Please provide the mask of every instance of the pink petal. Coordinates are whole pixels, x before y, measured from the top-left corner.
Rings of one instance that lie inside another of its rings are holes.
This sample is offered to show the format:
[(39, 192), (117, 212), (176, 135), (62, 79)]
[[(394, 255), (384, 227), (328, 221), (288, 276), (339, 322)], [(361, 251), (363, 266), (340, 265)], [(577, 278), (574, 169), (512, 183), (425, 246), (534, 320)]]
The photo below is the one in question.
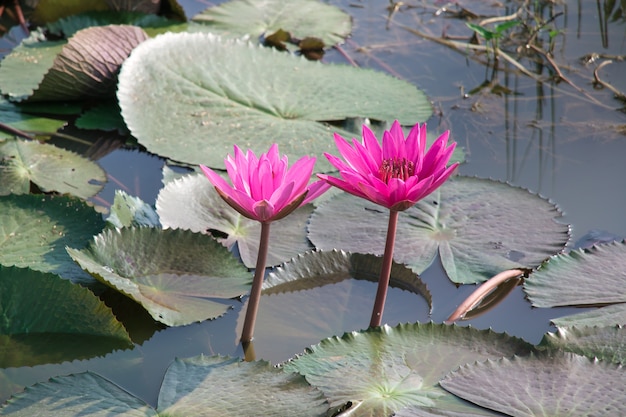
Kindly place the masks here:
[(334, 186), (344, 191), (362, 198), (367, 198), (361, 192), (361, 191), (357, 189), (350, 183), (338, 178), (323, 174), (317, 174), (319, 178), (333, 186)]
[(379, 171), (381, 164), (378, 160), (374, 158), (368, 149), (361, 143), (355, 140), (354, 144), (355, 148), (359, 154), (360, 157), (366, 167), (365, 170), (370, 173), (376, 173)]
[(432, 186), (434, 178), (431, 176), (423, 179), (416, 184), (408, 190), (406, 194), (406, 198), (414, 202), (414, 203), (418, 201), (424, 197), (432, 192), (437, 187), (433, 188)]
[(214, 187), (220, 189), (224, 194), (229, 195), (233, 192), (233, 187), (224, 180), (221, 176), (211, 169), (203, 165), (199, 165), (201, 169), (205, 175), (209, 180)]
[[(339, 135), (335, 134), (335, 142), (338, 149), (341, 155), (351, 169), (358, 171), (362, 171), (367, 169), (367, 165), (362, 159), (360, 155), (354, 147), (349, 144), (346, 140)], [(357, 141), (354, 139), (353, 143)]]
[(290, 182), (282, 185), (272, 194), (268, 201), (274, 208), (278, 212), (284, 208), (284, 207), (292, 202), (293, 198), (292, 194), (294, 189), (294, 182)]
[(316, 158), (304, 157), (295, 162), (285, 175), (284, 182), (294, 182), (294, 194), (300, 194), (304, 192), (312, 174)]
[(318, 180), (309, 185), (308, 189), (308, 193), (305, 199), (303, 200), (302, 205), (306, 204), (310, 202), (331, 188), (331, 184), (323, 180)]
[(271, 220), (275, 213), (274, 208), (267, 200), (262, 200), (255, 203), (253, 207), (253, 211), (255, 215), (255, 219), (261, 222), (266, 222)]
[(374, 161), (375, 161), (376, 165), (380, 166), (382, 162), (382, 150), (381, 145), (374, 134), (367, 126), (363, 125), (362, 132), (363, 144)]
[(340, 171), (344, 171), (353, 170), (353, 168), (347, 165), (344, 161), (337, 157), (333, 155), (328, 153), (324, 153), (324, 155), (332, 165)]

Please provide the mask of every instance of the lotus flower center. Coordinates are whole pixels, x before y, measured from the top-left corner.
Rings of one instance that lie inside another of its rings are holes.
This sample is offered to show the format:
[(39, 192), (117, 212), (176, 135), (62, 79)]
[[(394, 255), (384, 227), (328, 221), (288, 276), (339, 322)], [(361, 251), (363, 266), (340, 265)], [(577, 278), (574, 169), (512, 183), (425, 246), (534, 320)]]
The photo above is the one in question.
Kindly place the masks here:
[(401, 179), (405, 181), (410, 177), (414, 175), (415, 167), (413, 162), (404, 158), (399, 158), (396, 157), (392, 158), (384, 159), (379, 169), (380, 178), (383, 182), (388, 183), (390, 179), (395, 178)]

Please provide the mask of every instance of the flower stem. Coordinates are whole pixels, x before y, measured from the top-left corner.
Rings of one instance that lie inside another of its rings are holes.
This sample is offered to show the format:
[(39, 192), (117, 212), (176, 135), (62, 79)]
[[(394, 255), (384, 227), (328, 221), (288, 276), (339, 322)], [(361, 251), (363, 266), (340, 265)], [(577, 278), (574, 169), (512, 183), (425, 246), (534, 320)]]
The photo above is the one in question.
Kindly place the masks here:
[(263, 281), (264, 280), (266, 261), (268, 252), (269, 242), (270, 222), (261, 222), (261, 234), (254, 278), (246, 312), (245, 320), (241, 338), (242, 343), (252, 342), (258, 308), (260, 300)]
[(390, 279), (391, 269), (393, 261), (393, 255), (399, 211), (394, 210), (390, 210), (390, 214), (386, 241), (383, 259), (383, 264), (381, 270), (375, 302), (370, 323), (370, 327), (376, 327), (381, 325), (383, 311)]

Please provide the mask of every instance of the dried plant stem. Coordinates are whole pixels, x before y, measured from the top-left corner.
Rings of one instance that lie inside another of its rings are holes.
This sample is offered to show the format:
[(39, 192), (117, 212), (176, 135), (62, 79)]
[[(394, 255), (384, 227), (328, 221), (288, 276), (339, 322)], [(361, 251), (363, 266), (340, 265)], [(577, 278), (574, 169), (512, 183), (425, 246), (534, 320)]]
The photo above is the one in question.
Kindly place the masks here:
[(605, 82), (601, 80), (598, 73), (600, 69), (607, 65), (611, 64), (614, 61), (609, 60), (601, 62), (594, 71), (594, 79), (595, 83), (600, 85), (614, 93), (614, 94), (618, 100), (626, 101), (626, 94), (625, 94), (618, 90), (610, 84)]
[(263, 281), (264, 279), (266, 262), (269, 244), (270, 222), (261, 222), (261, 234), (254, 278), (246, 312), (244, 324), (241, 338), (241, 342), (244, 344), (252, 342), (258, 308), (260, 300)]
[(0, 123), (0, 131), (3, 131), (10, 134), (21, 137), (26, 139), (35, 140), (35, 138), (23, 131), (12, 127), (4, 123)]
[(513, 269), (504, 271), (496, 275), (481, 285), (460, 304), (457, 308), (443, 323), (450, 324), (460, 319), (461, 319), (483, 299), (487, 295), (504, 282), (510, 279), (523, 275), (525, 271), (518, 269)]
[(380, 275), (376, 297), (370, 323), (370, 327), (376, 327), (381, 325), (383, 312), (389, 284), (392, 264), (393, 262), (393, 256), (399, 211), (390, 210), (390, 214), (385, 247), (383, 258), (383, 262)]

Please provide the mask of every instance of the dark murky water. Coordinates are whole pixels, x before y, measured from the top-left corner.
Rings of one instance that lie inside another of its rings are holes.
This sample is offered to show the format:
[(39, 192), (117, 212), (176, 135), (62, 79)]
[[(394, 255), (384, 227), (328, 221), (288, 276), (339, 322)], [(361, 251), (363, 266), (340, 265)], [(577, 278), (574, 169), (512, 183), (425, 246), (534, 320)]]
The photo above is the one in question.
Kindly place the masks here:
[[(495, 74), (483, 64), (447, 47), (419, 37), (401, 27), (406, 26), (432, 35), (467, 36), (471, 33), (461, 20), (433, 15), (442, 4), (406, 2), (420, 6), (412, 8), (403, 7), (387, 21), (387, 1), (343, 1), (339, 5), (354, 17), (355, 29), (352, 37), (341, 49), (359, 65), (387, 71), (424, 89), (433, 101), (437, 112), (429, 122), (429, 130), (451, 130), (453, 138), (466, 148), (468, 163), (461, 167), (461, 173), (504, 180), (539, 193), (557, 203), (566, 214), (563, 221), (571, 224), (574, 241), (594, 228), (626, 237), (625, 135), (626, 115), (616, 109), (625, 104), (613, 99), (611, 91), (597, 91), (592, 87), (593, 70), (604, 58), (586, 66), (580, 63), (586, 54), (624, 55), (626, 51), (626, 34), (624, 21), (608, 23), (606, 37), (601, 33), (601, 22), (595, 2), (567, 2), (566, 6), (536, 10), (537, 16), (547, 19), (550, 13), (564, 12), (553, 20), (560, 33), (555, 39), (554, 60), (567, 78), (587, 93), (588, 97), (567, 83), (540, 83), (528, 76), (513, 73), (511, 64)], [(100, 373), (153, 404), (163, 375), (172, 358), (214, 353), (241, 355), (237, 342), (239, 308), (218, 320), (160, 331), (132, 351), (114, 352), (106, 357), (77, 362), (0, 371), (0, 384), (12, 391), (54, 375), (90, 370)], [(324, 337), (367, 327), (375, 284), (366, 281), (347, 280), (342, 283), (313, 290), (296, 297), (270, 296), (262, 299), (255, 343), (256, 356), (276, 362), (285, 360)], [(422, 275), (434, 298), (432, 315), (422, 297), (399, 290), (391, 291), (384, 321), (391, 324), (410, 321), (443, 321), (475, 287), (471, 286), (456, 288), (444, 275), (439, 265), (434, 265)], [(500, 306), (482, 316), (462, 324), (510, 333), (537, 344), (550, 328), (549, 319), (571, 313), (573, 309), (532, 309), (518, 287)], [(101, 165), (134, 194), (149, 202), (154, 202), (160, 186), (162, 160), (145, 154), (119, 150), (100, 160)], [(599, 70), (602, 79), (621, 91), (626, 91), (625, 62), (614, 62)], [(492, 8), (491, 2), (459, 2), (476, 13), (498, 15), (514, 13), (516, 6), (507, 2), (506, 10)], [(183, 0), (190, 16), (210, 5), (200, 0)], [(551, 69), (527, 62), (521, 62), (541, 78), (546, 78)], [(100, 196), (110, 202), (118, 185), (110, 182)], [(324, 61), (345, 63), (346, 59), (338, 51), (330, 51)], [(489, 93), (495, 85), (516, 94), (501, 95)], [(464, 99), (465, 94), (486, 82), (490, 85)], [(300, 315), (280, 315), (281, 311), (298, 311)], [(4, 388), (0, 390), (0, 400), (10, 393)]]

